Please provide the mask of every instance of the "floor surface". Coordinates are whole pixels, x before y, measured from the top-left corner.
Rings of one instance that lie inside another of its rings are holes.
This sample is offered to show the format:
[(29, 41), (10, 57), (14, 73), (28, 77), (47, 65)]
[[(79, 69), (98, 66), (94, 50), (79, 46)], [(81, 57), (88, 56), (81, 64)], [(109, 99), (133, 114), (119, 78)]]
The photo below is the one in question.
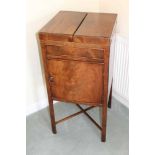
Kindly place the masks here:
[[(128, 132), (129, 128), (128, 122), (128, 109), (118, 102), (117, 100), (113, 99), (112, 102), (112, 109), (108, 109), (107, 132), (107, 140), (105, 143), (101, 142), (100, 131), (83, 113), (66, 121), (57, 125), (57, 134), (52, 134), (50, 124), (50, 120), (48, 108), (46, 108), (38, 112), (31, 115), (26, 118), (27, 126), (27, 155), (129, 155), (129, 136)], [(56, 121), (57, 120), (80, 110), (73, 104), (64, 104), (62, 101), (54, 105), (56, 117)], [(101, 119), (100, 118), (101, 109), (95, 108), (87, 112), (100, 124)]]

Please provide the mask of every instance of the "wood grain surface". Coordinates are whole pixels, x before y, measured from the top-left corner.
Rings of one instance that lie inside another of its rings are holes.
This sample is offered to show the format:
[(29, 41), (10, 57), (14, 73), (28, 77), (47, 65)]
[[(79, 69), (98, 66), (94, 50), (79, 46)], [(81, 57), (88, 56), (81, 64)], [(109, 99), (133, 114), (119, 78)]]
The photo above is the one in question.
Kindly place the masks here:
[(72, 40), (72, 37), (75, 32), (78, 28), (82, 21), (85, 17), (87, 14), (82, 12), (64, 11), (60, 11), (57, 15), (44, 26), (40, 31), (40, 37), (53, 38), (53, 40), (61, 39), (64, 40)]
[(68, 102), (72, 102), (74, 101), (76, 103), (80, 101), (81, 103), (89, 105), (98, 105), (101, 103), (102, 91), (102, 87), (103, 83), (102, 78), (102, 65), (98, 64), (92, 64), (84, 62), (71, 61), (65, 60), (53, 60), (55, 59), (48, 61), (47, 65), (48, 69), (49, 75), (53, 77), (53, 80), (51, 84), (52, 88), (53, 97), (57, 99), (58, 100), (67, 100)]

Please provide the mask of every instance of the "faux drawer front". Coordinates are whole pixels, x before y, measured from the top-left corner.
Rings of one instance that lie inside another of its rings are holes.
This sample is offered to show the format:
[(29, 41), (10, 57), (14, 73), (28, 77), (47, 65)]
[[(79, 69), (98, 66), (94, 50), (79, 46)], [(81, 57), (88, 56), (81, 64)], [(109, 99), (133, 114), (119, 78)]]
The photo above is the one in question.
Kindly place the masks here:
[(102, 49), (95, 48), (91, 48), (75, 46), (71, 44), (72, 45), (50, 45), (46, 47), (47, 49), (47, 59), (56, 58), (70, 59), (77, 60), (94, 61), (96, 61), (103, 62), (103, 58), (104, 50)]
[(59, 100), (63, 101), (79, 103), (83, 103), (89, 105), (89, 104), (98, 105), (100, 102), (101, 104), (102, 88), (103, 88), (102, 75), (103, 68), (101, 64), (81, 62), (77, 61), (60, 60), (52, 59), (54, 60), (49, 60), (47, 64), (48, 70), (50, 77), (51, 80), (49, 81), (52, 89), (52, 94), (53, 98)]

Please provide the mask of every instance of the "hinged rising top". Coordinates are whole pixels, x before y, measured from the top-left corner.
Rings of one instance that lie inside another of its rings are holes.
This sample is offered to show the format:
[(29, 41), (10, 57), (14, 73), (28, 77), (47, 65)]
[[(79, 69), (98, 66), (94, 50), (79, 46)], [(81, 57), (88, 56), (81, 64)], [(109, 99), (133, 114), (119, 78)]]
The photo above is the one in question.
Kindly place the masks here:
[(95, 41), (99, 41), (106, 38), (110, 38), (113, 30), (117, 15), (118, 14), (102, 13), (86, 13), (82, 12), (64, 11), (60, 11), (57, 15), (42, 28), (39, 33), (40, 39), (44, 38), (44, 40), (64, 41), (84, 42), (90, 42), (90, 40)]

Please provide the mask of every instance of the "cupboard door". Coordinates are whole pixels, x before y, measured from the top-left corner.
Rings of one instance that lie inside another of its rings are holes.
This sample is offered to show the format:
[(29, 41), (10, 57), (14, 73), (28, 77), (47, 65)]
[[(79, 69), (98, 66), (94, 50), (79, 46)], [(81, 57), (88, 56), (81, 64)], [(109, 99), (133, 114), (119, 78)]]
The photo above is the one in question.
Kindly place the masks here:
[(102, 81), (102, 64), (89, 63), (85, 62), (67, 60), (63, 60), (53, 59), (52, 60), (48, 60), (47, 66), (49, 74), (51, 80), (50, 82), (52, 93), (53, 98), (57, 100), (65, 101), (70, 102), (89, 104), (93, 105), (97, 105), (101, 103), (102, 89), (103, 84)]

